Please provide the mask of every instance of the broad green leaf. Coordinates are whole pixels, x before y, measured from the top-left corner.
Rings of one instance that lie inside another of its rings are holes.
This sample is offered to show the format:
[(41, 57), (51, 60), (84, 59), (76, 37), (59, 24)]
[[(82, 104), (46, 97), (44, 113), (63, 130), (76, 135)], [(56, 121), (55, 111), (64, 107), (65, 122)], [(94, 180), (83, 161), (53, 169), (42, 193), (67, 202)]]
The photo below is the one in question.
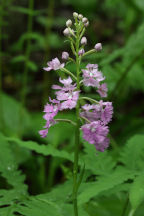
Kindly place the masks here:
[(97, 196), (100, 193), (106, 190), (111, 189), (118, 185), (122, 184), (124, 182), (129, 179), (133, 179), (135, 175), (135, 172), (130, 171), (125, 169), (121, 167), (118, 167), (114, 172), (110, 174), (106, 177), (103, 177), (99, 178), (99, 180), (95, 182), (91, 182), (83, 184), (81, 187), (83, 189), (78, 198), (79, 205), (87, 202), (92, 198)]
[(26, 60), (25, 56), (21, 55), (15, 57), (13, 57), (11, 61), (11, 63), (14, 63), (25, 62), (25, 58)]
[(55, 157), (58, 157), (63, 158), (68, 160), (73, 161), (73, 154), (71, 154), (63, 150), (59, 150), (50, 145), (40, 145), (37, 143), (33, 141), (23, 141), (19, 139), (15, 138), (11, 137), (13, 138), (7, 138), (8, 141), (11, 141), (17, 143), (19, 146), (24, 147), (28, 149), (36, 152), (40, 154), (42, 154), (46, 156), (51, 155)]
[(90, 143), (83, 142), (85, 147), (84, 150), (85, 154), (81, 156), (81, 161), (84, 161), (85, 163), (85, 168), (92, 171), (92, 174), (99, 175), (106, 175), (112, 172), (112, 171), (116, 164), (110, 155), (109, 152), (106, 151), (102, 153), (101, 152), (97, 152), (94, 146), (89, 144)]
[(26, 196), (27, 187), (24, 183), (25, 177), (20, 173), (22, 172), (18, 171), (18, 166), (15, 159), (14, 155), (11, 149), (10, 145), (7, 141), (5, 137), (1, 134), (0, 135), (0, 150), (1, 148), (0, 155), (0, 172), (1, 176), (5, 178), (10, 189), (6, 190), (7, 189), (0, 190), (0, 205), (5, 205), (9, 204), (14, 200), (20, 199), (25, 196)]
[[(2, 97), (2, 112), (5, 128), (5, 133), (10, 135), (17, 134), (19, 131), (21, 126), (21, 130), (22, 132), (27, 130), (29, 128), (30, 122), (30, 117), (27, 111), (23, 108), (21, 108), (21, 106), (16, 100), (9, 96), (5, 94), (3, 94)], [(2, 126), (0, 121), (0, 127), (3, 127), (3, 124)], [(20, 113), (22, 113), (22, 115), (20, 118)]]
[(133, 210), (136, 210), (137, 208), (141, 203), (144, 199), (144, 173), (141, 174), (141, 175), (135, 178), (134, 182), (131, 186), (129, 196), (130, 202), (132, 206)]
[(144, 157), (143, 153), (144, 149), (144, 135), (136, 135), (132, 137), (127, 141), (127, 143), (124, 147), (120, 154), (120, 162), (121, 162), (130, 170), (134, 170), (138, 171), (140, 170), (144, 170)]
[(28, 8), (26, 8), (18, 6), (11, 6), (10, 10), (16, 12), (23, 13), (24, 14), (28, 14), (32, 16), (35, 16), (39, 14), (40, 12), (35, 10), (31, 10)]

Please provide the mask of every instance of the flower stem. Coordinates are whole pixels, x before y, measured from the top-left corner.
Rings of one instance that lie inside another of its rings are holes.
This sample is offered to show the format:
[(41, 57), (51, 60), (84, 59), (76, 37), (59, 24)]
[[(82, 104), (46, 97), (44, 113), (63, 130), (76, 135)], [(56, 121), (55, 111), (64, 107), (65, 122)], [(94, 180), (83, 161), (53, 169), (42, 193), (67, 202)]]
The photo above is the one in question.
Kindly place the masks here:
[(99, 102), (91, 98), (87, 97), (81, 97), (80, 100), (87, 100), (91, 102), (92, 103), (97, 103), (98, 105)]
[[(27, 44), (25, 54), (25, 62), (23, 76), (23, 80), (21, 92), (21, 101), (19, 117), (19, 129), (18, 134), (20, 137), (22, 133), (21, 124), (23, 116), (23, 107), (25, 106), (27, 93), (27, 89), (28, 75), (29, 68), (28, 67), (28, 62), (30, 58), (31, 48), (31, 41), (30, 36), (27, 41)], [(31, 13), (28, 15), (27, 32), (29, 35), (32, 31), (33, 19), (33, 15)], [(29, 10), (32, 11), (33, 11), (34, 5), (34, 0), (30, 0), (29, 3)]]
[(66, 73), (71, 76), (72, 76), (75, 81), (77, 81), (77, 77), (68, 70), (65, 68), (61, 68), (60, 70), (65, 73)]
[(135, 212), (136, 211), (132, 209), (129, 213), (128, 216), (133, 216)]
[[(79, 152), (80, 140), (80, 118), (79, 114), (80, 108), (80, 102), (79, 100), (77, 101), (76, 112), (77, 121), (76, 125), (75, 140), (75, 144), (74, 159), (73, 176), (73, 199), (74, 211), (74, 215), (77, 216), (78, 216), (77, 198), (78, 189), (77, 184), (78, 167)], [(79, 48), (79, 33), (77, 28), (76, 35), (76, 65), (77, 81), (77, 89), (79, 92), (80, 88), (80, 62), (78, 54)]]
[(1, 131), (3, 127), (4, 128), (3, 122), (4, 123), (3, 117), (3, 113), (2, 98), (2, 29), (3, 17), (3, 13), (2, 15), (4, 4), (4, 0), (3, 0), (1, 4), (0, 11), (0, 115), (1, 129)]
[(57, 121), (66, 122), (71, 124), (75, 126), (76, 126), (76, 123), (71, 120), (67, 119), (55, 119), (55, 121)]
[[(25, 64), (23, 76), (23, 83), (21, 95), (21, 103), (23, 107), (25, 104), (26, 97), (27, 93), (27, 88), (28, 72), (28, 62), (30, 57), (31, 49), (31, 41), (30, 36), (27, 41), (27, 45), (25, 55), (26, 61), (25, 59)], [(27, 32), (29, 35), (32, 31), (33, 19), (33, 15), (30, 13), (28, 17), (28, 21)], [(33, 11), (34, 4), (34, 0), (30, 0), (29, 3), (29, 7), (30, 11)]]
[[(45, 42), (46, 40), (45, 47), (45, 51), (44, 66), (48, 60), (50, 56), (51, 48), (49, 40), (49, 35), (51, 35), (52, 26), (53, 24), (54, 10), (55, 4), (55, 0), (50, 0), (48, 1), (47, 12), (47, 22), (45, 30)], [(51, 83), (50, 84), (51, 77), (51, 73), (48, 73), (48, 72), (44, 70), (43, 73), (43, 103), (44, 105), (47, 100), (48, 94), (49, 91), (50, 93), (50, 89)]]

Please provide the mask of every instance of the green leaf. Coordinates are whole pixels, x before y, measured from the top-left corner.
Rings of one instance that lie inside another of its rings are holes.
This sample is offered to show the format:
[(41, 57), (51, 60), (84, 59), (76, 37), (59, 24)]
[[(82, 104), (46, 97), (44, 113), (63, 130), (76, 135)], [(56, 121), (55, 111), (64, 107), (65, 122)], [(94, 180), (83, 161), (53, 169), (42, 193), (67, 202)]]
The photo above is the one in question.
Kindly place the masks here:
[[(29, 128), (30, 122), (30, 117), (27, 111), (23, 108), (21, 108), (21, 106), (16, 100), (9, 96), (5, 94), (3, 94), (2, 97), (2, 112), (5, 128), (5, 133), (10, 135), (14, 135), (18, 133), (19, 132), (19, 128), (21, 125), (21, 128), (22, 132)], [(20, 112), (23, 112), (23, 116), (21, 118), (21, 123), (20, 120)], [(3, 127), (3, 124), (2, 126), (0, 121), (0, 127)]]
[(35, 62), (33, 62), (29, 60), (26, 64), (27, 64), (27, 66), (30, 70), (34, 71), (34, 72), (38, 70), (38, 67)]
[(133, 0), (133, 1), (138, 8), (143, 11), (144, 11), (144, 1), (142, 0)]
[(102, 152), (97, 152), (94, 146), (89, 144), (90, 143), (83, 142), (85, 147), (84, 150), (85, 154), (81, 156), (81, 161), (84, 161), (85, 163), (85, 168), (89, 170), (91, 170), (92, 174), (99, 175), (106, 175), (112, 172), (112, 171), (116, 164), (110, 155), (107, 151), (100, 153)]
[(17, 56), (12, 58), (11, 63), (14, 63), (25, 62), (25, 56), (21, 55)]
[(119, 161), (125, 165), (129, 170), (134, 170), (138, 171), (140, 170), (144, 170), (144, 157), (143, 153), (144, 149), (144, 135), (136, 135), (134, 136), (128, 140), (126, 145), (124, 147), (122, 152), (121, 150), (120, 157)]
[(129, 196), (130, 202), (132, 206), (133, 210), (136, 210), (137, 208), (141, 203), (144, 199), (144, 173), (141, 174), (141, 175), (135, 178), (134, 182), (131, 187), (130, 190)]
[(28, 8), (26, 8), (18, 6), (11, 6), (10, 9), (12, 11), (21, 13), (26, 14), (30, 14), (28, 15), (34, 16), (38, 15), (40, 12), (35, 10), (31, 10)]
[(18, 166), (15, 159), (14, 155), (11, 149), (10, 145), (7, 141), (5, 137), (0, 133), (0, 150), (1, 148), (0, 155), (0, 172), (2, 177), (6, 179), (8, 186), (11, 189), (7, 190), (6, 189), (0, 190), (0, 206), (3, 205), (12, 204), (10, 203), (14, 200), (20, 199), (19, 200), (25, 196), (26, 196), (27, 187), (24, 183), (25, 177), (20, 173), (22, 172), (18, 171)]
[(40, 154), (42, 154), (46, 156), (51, 155), (55, 157), (58, 157), (66, 159), (70, 161), (73, 161), (73, 154), (71, 154), (63, 150), (59, 150), (50, 145), (39, 145), (38, 143), (31, 141), (23, 141), (16, 138), (12, 138), (14, 137), (10, 138), (7, 138), (8, 141), (11, 141), (17, 143), (19, 146), (24, 147), (28, 149), (36, 152)]
[(78, 197), (78, 201), (79, 205), (87, 202), (92, 198), (96, 196), (100, 193), (106, 190), (114, 188), (116, 186), (121, 184), (125, 181), (129, 179), (133, 179), (135, 175), (135, 172), (130, 171), (125, 169), (121, 167), (119, 167), (111, 174), (107, 175), (107, 177), (103, 177), (99, 178), (99, 180), (95, 182), (86, 183), (81, 186), (82, 190), (83, 189), (79, 196)]

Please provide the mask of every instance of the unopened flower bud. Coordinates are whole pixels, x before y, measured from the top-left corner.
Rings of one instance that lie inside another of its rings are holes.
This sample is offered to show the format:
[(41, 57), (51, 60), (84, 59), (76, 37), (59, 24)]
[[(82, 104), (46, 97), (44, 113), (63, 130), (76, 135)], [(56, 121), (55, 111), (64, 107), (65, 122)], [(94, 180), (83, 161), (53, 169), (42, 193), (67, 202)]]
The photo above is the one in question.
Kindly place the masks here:
[(90, 26), (89, 25), (89, 21), (88, 21), (83, 25), (86, 27)]
[(67, 60), (69, 57), (69, 53), (64, 51), (63, 53), (62, 51), (62, 58), (63, 60)]
[(78, 55), (81, 56), (86, 52), (84, 51), (86, 50), (82, 49), (80, 51), (79, 49)]
[(101, 43), (97, 43), (94, 47), (96, 50), (97, 51), (101, 51), (102, 49), (102, 44)]
[(81, 21), (83, 17), (83, 15), (81, 14), (79, 14), (78, 17)]
[(83, 23), (87, 23), (88, 21), (88, 20), (85, 16), (82, 20)]
[(70, 33), (68, 28), (66, 28), (63, 32), (64, 35), (66, 36), (70, 36)]
[(74, 18), (77, 18), (78, 17), (78, 13), (74, 12), (73, 15)]
[(87, 38), (86, 37), (82, 37), (81, 42), (82, 45), (86, 45), (87, 43)]
[(73, 22), (69, 19), (68, 21), (67, 19), (66, 25), (67, 27), (71, 27), (72, 23)]

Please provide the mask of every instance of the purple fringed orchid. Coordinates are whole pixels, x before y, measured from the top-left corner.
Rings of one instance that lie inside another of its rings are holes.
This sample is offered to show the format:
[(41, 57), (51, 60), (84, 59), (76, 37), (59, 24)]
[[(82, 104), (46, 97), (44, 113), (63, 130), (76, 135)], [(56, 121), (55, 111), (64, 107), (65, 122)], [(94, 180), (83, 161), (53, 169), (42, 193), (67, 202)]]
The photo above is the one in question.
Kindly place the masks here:
[(72, 80), (69, 76), (68, 79), (63, 79), (62, 81), (61, 77), (59, 80), (61, 84), (62, 83), (64, 86), (62, 87), (58, 85), (53, 85), (52, 88), (60, 91), (56, 91), (56, 95), (57, 99), (58, 100), (62, 102), (60, 108), (60, 110), (67, 109), (72, 109), (76, 106), (79, 95), (79, 91), (75, 91), (76, 87), (76, 84), (72, 84)]
[(81, 128), (83, 132), (83, 138), (91, 144), (94, 144), (96, 148), (98, 151), (102, 151), (102, 152), (108, 147), (109, 143), (109, 139), (107, 137), (109, 131), (108, 126), (106, 126), (102, 125), (100, 121), (94, 121), (88, 124), (83, 125)]
[[(69, 75), (67, 78), (63, 79), (59, 78), (60, 85), (53, 85), (52, 87), (55, 91), (56, 99), (49, 99), (49, 103), (45, 104), (44, 113), (45, 113), (43, 117), (46, 121), (46, 123), (43, 130), (39, 131), (40, 137), (46, 137), (48, 132), (49, 127), (57, 123), (59, 121), (55, 117), (59, 111), (76, 108), (77, 112), (76, 113), (77, 118), (81, 120), (81, 126), (78, 122), (78, 134), (80, 129), (82, 130), (83, 134), (83, 138), (91, 144), (94, 144), (98, 151), (103, 151), (107, 148), (109, 144), (109, 140), (107, 137), (109, 131), (108, 127), (108, 123), (111, 121), (113, 112), (113, 107), (111, 102), (97, 101), (93, 99), (86, 97), (80, 97), (81, 89), (81, 85), (89, 87), (94, 87), (96, 91), (100, 98), (106, 98), (108, 90), (106, 83), (103, 83), (105, 77), (99, 69), (98, 64), (94, 64), (88, 63), (85, 68), (81, 69), (80, 64), (84, 56), (94, 52), (102, 51), (102, 44), (100, 43), (95, 44), (94, 49), (87, 52), (83, 49), (87, 44), (87, 39), (84, 35), (85, 30), (89, 23), (88, 19), (81, 14), (74, 13), (75, 24), (70, 19), (66, 23), (66, 27), (68, 27), (64, 30), (64, 34), (70, 41), (71, 49), (76, 59), (71, 58), (69, 53), (65, 51), (62, 54), (62, 58), (66, 63), (61, 63), (57, 57), (53, 59), (47, 63), (48, 67), (45, 67), (44, 70), (49, 71), (54, 70), (54, 71), (58, 70)], [(76, 76), (70, 71), (65, 67), (70, 61), (76, 63)], [(81, 105), (81, 99), (87, 100), (92, 104)], [(73, 80), (77, 82), (73, 84)], [(73, 122), (73, 126), (77, 124)], [(73, 25), (75, 29), (72, 28)], [(70, 120), (65, 120), (68, 122)]]
[(51, 59), (53, 60), (47, 63), (48, 67), (46, 67), (42, 68), (46, 71), (57, 70), (58, 70), (64, 67), (66, 65), (63, 63), (61, 64), (58, 58), (53, 58), (55, 59)]
[(86, 67), (86, 69), (82, 69), (83, 75), (83, 82), (85, 86), (99, 87), (101, 80), (102, 82), (105, 78), (99, 70), (98, 72), (98, 65), (96, 64), (88, 64)]

